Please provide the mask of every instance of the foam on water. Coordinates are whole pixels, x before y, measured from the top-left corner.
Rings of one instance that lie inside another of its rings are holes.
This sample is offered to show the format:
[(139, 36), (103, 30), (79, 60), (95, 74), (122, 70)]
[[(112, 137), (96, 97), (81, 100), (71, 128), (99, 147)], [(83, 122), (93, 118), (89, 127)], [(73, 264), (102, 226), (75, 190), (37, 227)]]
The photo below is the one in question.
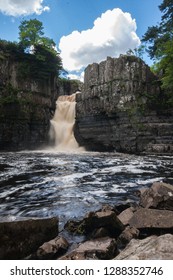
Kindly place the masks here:
[(75, 123), (75, 116), (76, 98), (76, 94), (73, 94), (69, 96), (67, 95), (61, 96), (57, 99), (56, 106), (56, 110), (53, 118), (51, 121), (50, 137), (54, 140), (55, 144), (53, 148), (54, 151), (59, 152), (81, 152), (85, 150), (83, 147), (79, 147), (79, 146), (74, 136), (73, 128)]
[(0, 216), (29, 217), (37, 216), (35, 217), (59, 216), (61, 221), (65, 222), (68, 219), (75, 218), (79, 218), (87, 212), (97, 210), (104, 204), (116, 205), (122, 203), (126, 203), (129, 201), (135, 201), (139, 198), (135, 196), (136, 190), (145, 187), (149, 187), (154, 181), (165, 181), (171, 183), (173, 171), (173, 158), (149, 157), (142, 157), (130, 155), (124, 155), (113, 153), (86, 153), (78, 154), (46, 153), (42, 152), (24, 153), (5, 153), (0, 155), (0, 166), (3, 166), (0, 181)]

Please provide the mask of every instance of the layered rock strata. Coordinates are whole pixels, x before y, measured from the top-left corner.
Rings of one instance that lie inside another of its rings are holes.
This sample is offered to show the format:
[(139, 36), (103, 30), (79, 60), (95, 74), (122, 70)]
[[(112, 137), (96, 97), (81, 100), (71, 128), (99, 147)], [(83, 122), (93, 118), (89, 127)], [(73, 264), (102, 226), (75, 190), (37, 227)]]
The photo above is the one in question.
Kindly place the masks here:
[(13, 60), (11, 58), (0, 61), (0, 150), (12, 150), (31, 149), (39, 147), (47, 143), (49, 127), (49, 123), (51, 112), (54, 108), (55, 101), (57, 97), (57, 90), (55, 77), (50, 77), (40, 80), (36, 77), (35, 79), (27, 77), (26, 79), (20, 77), (21, 74), (20, 69), (20, 62)]
[(114, 150), (122, 152), (137, 153), (145, 152), (164, 153), (173, 151), (173, 116), (172, 112), (163, 112), (158, 114), (159, 109), (156, 103), (162, 98), (162, 93), (157, 79), (146, 64), (140, 59), (133, 56), (127, 56), (123, 55), (118, 58), (109, 58), (99, 64), (95, 63), (87, 67), (85, 71), (84, 86), (81, 94), (77, 96), (76, 117), (75, 136), (80, 145), (84, 146), (89, 150), (95, 150), (106, 151)]
[(11, 150), (34, 149), (40, 148), (49, 144), (49, 137), (50, 121), (53, 116), (56, 106), (56, 101), (59, 95), (69, 95), (80, 89), (81, 83), (74, 81), (59, 79), (50, 73), (46, 78), (38, 78), (36, 74), (31, 77), (27, 74), (25, 78), (22, 78), (22, 71), (25, 71), (21, 66), (25, 65), (26, 69), (29, 62), (24, 60), (22, 61), (15, 59), (12, 56), (5, 58), (0, 57), (0, 150), (10, 151)]

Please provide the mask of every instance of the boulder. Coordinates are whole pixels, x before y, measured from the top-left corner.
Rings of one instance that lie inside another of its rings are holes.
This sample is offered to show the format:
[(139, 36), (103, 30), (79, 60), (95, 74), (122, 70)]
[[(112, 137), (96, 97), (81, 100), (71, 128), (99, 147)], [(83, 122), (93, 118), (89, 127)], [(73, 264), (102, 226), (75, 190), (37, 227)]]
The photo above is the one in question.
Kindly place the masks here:
[(163, 209), (172, 210), (173, 212), (173, 187), (172, 185), (161, 182), (156, 182), (150, 187), (152, 188), (146, 189), (146, 190), (142, 192), (140, 200), (140, 205), (145, 208), (152, 208)]
[(118, 239), (118, 242), (120, 247), (125, 245), (129, 243), (133, 238), (137, 238), (139, 235), (139, 230), (134, 227), (127, 226), (125, 229), (120, 235)]
[(131, 207), (129, 208), (128, 208), (122, 212), (118, 215), (119, 220), (121, 221), (124, 226), (125, 224), (125, 226), (129, 224), (129, 220), (132, 218), (134, 211), (135, 210)]
[(59, 259), (64, 260), (69, 260), (97, 259), (102, 259), (106, 260), (107, 259), (111, 259), (115, 256), (117, 255), (117, 245), (115, 239), (114, 239), (106, 237), (104, 238), (96, 239), (88, 241), (85, 242), (80, 245), (74, 250), (68, 254)]
[(129, 225), (134, 227), (138, 229), (150, 228), (155, 229), (173, 229), (173, 211), (166, 210), (148, 209), (141, 208), (135, 212), (133, 216), (129, 221)]
[(18, 221), (8, 222), (0, 222), (0, 259), (22, 259), (31, 254), (35, 252), (38, 248), (40, 246), (46, 241), (50, 240), (58, 235), (58, 218), (54, 217), (53, 218), (37, 219), (30, 219)]
[(39, 247), (36, 253), (36, 258), (39, 259), (55, 259), (60, 256), (61, 256), (66, 253), (67, 250), (69, 246), (69, 244), (65, 238), (59, 236), (54, 239), (44, 243), (43, 245)]
[(151, 236), (141, 240), (132, 239), (125, 249), (121, 251), (121, 253), (114, 259), (117, 260), (173, 260), (173, 235), (169, 234), (168, 234), (163, 235), (158, 237), (156, 236)]
[(118, 218), (115, 212), (110, 210), (105, 211), (91, 212), (85, 216), (85, 218), (81, 221), (69, 221), (65, 226), (66, 229), (72, 232), (79, 234), (87, 235), (92, 233), (96, 229), (100, 228), (104, 228), (108, 231), (110, 235), (117, 236), (124, 230), (124, 226), (120, 220)]
[(109, 232), (106, 228), (102, 227), (97, 229), (96, 229), (92, 232), (91, 236), (94, 240), (95, 239), (103, 237), (109, 236)]

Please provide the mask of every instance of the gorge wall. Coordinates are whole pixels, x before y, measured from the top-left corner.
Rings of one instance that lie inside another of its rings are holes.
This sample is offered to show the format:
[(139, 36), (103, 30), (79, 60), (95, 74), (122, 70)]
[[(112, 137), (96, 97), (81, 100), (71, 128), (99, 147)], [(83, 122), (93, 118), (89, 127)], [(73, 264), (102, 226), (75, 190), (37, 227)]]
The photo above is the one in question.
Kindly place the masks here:
[(60, 56), (55, 57), (52, 53), (42, 46), (37, 46), (34, 52), (30, 53), (24, 51), (22, 47), (16, 43), (0, 40), (0, 150), (7, 150), (37, 149), (49, 144), (49, 135), (50, 121), (54, 114), (56, 107), (56, 101), (59, 95), (69, 95), (78, 90), (78, 83), (75, 81), (70, 81), (66, 79), (62, 79), (58, 78), (62, 69)]
[(41, 80), (27, 78), (25, 79), (20, 77), (20, 62), (14, 61), (10, 58), (4, 59), (0, 61), (0, 150), (7, 150), (33, 149), (45, 144), (47, 141), (47, 136), (49, 128), (49, 122), (51, 111), (53, 108), (56, 97), (56, 85), (54, 77), (49, 77), (49, 79)]
[(42, 147), (49, 144), (49, 136), (50, 120), (53, 116), (55, 110), (57, 97), (60, 95), (69, 95), (78, 90), (78, 86), (75, 81), (69, 82), (71, 81), (56, 78), (55, 75), (50, 75), (45, 78), (38, 79), (37, 75), (31, 78), (29, 75), (22, 76), (22, 71), (26, 71), (28, 61), (16, 59), (13, 55), (4, 54), (0, 52), (0, 150), (4, 150), (8, 151), (11, 150), (34, 149)]
[(157, 79), (146, 64), (140, 59), (133, 56), (122, 55), (118, 58), (112, 58), (108, 57), (107, 60), (99, 64), (95, 63), (87, 67), (85, 71), (84, 86), (82, 93), (77, 96), (76, 115), (75, 136), (79, 144), (86, 147), (88, 150), (105, 151), (110, 151), (115, 150), (119, 152), (136, 153), (146, 152), (149, 153), (169, 153), (173, 152), (173, 114), (172, 110), (165, 110), (159, 107), (162, 103), (163, 94), (160, 88), (160, 85)]

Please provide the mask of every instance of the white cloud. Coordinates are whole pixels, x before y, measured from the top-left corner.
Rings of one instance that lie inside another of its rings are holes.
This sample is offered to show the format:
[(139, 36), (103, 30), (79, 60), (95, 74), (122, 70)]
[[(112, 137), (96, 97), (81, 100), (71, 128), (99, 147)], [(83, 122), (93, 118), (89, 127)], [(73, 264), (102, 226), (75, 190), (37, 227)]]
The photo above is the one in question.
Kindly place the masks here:
[(75, 73), (77, 74), (71, 73), (66, 76), (70, 79), (72, 79), (76, 80), (76, 79), (81, 81), (82, 83), (84, 80), (84, 71), (80, 72), (82, 73)]
[(85, 67), (89, 64), (95, 62), (99, 62), (106, 59), (107, 56), (117, 57), (121, 54), (125, 53), (129, 49), (133, 49), (140, 45), (140, 40), (136, 33), (137, 26), (135, 21), (129, 13), (124, 13), (121, 9), (117, 9), (109, 10), (102, 14), (101, 17), (97, 18), (94, 22), (93, 28), (79, 32), (80, 31), (73, 31), (70, 35), (64, 36), (60, 39), (59, 48), (60, 50), (64, 68), (69, 71), (79, 70), (83, 67)]
[(43, 0), (0, 0), (0, 12), (4, 13), (4, 14), (12, 16), (16, 16), (27, 15), (35, 13), (39, 15), (40, 14), (45, 11), (49, 11), (49, 7), (47, 6), (43, 6)]

